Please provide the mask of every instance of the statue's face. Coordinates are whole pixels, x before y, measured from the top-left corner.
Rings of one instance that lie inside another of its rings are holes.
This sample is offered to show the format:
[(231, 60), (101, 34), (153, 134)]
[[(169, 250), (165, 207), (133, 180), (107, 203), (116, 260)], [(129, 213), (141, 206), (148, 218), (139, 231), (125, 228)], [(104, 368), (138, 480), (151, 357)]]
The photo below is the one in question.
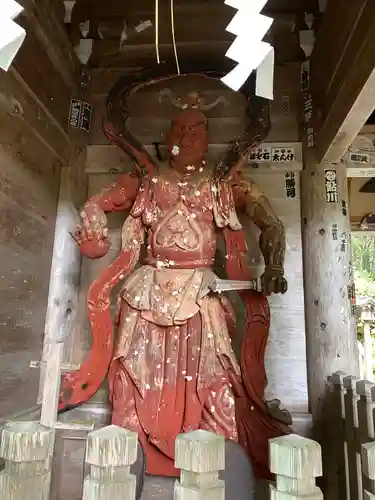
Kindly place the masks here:
[(205, 154), (208, 148), (207, 120), (201, 111), (192, 109), (185, 111), (178, 116), (173, 122), (168, 137), (168, 149), (170, 156), (170, 161), (173, 168), (184, 171), (193, 170), (202, 163)]

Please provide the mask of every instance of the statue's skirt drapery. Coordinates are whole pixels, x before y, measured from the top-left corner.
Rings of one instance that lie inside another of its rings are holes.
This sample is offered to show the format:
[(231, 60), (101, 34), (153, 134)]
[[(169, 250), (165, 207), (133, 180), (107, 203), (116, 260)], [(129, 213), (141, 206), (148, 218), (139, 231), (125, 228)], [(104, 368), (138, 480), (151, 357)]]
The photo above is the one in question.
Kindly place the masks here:
[[(230, 439), (237, 440), (234, 398), (232, 392), (229, 371), (239, 376), (239, 368), (231, 351), (230, 342), (225, 320), (225, 312), (219, 298), (206, 296), (202, 299), (199, 312), (182, 324), (165, 326), (158, 325), (142, 317), (142, 312), (123, 301), (121, 309), (118, 346), (110, 370), (109, 379), (113, 408), (113, 423), (138, 432), (148, 457), (148, 472), (159, 475), (174, 475), (173, 461), (176, 436), (181, 433), (200, 428), (221, 434)], [(159, 453), (157, 461), (151, 457)]]

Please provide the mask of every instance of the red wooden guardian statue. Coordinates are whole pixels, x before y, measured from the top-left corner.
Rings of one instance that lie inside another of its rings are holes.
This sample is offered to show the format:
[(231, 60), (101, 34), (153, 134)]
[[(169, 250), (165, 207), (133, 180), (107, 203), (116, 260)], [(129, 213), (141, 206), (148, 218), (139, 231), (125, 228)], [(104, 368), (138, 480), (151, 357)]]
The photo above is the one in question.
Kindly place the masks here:
[[(78, 372), (65, 375), (60, 400), (60, 410), (86, 401), (97, 391), (107, 374), (113, 411), (112, 423), (137, 432), (146, 454), (148, 472), (159, 475), (175, 475), (173, 464), (175, 439), (178, 434), (197, 429), (203, 429), (220, 434), (243, 445), (251, 459), (256, 474), (268, 476), (268, 439), (287, 432), (288, 414), (264, 401), (265, 378), (264, 357), (270, 320), (267, 296), (271, 293), (285, 293), (287, 286), (283, 269), (285, 242), (283, 225), (258, 187), (241, 176), (238, 161), (225, 176), (204, 160), (208, 145), (207, 120), (201, 109), (198, 95), (192, 92), (182, 105), (183, 110), (173, 121), (168, 137), (168, 162), (158, 164), (129, 136), (118, 134), (116, 138), (141, 167), (132, 173), (120, 175), (116, 182), (88, 200), (81, 213), (82, 223), (75, 235), (83, 256), (95, 259), (106, 255), (110, 246), (105, 212), (131, 211), (122, 229), (122, 250), (115, 260), (90, 287), (87, 300), (93, 338), (93, 345), (87, 360)], [(262, 279), (263, 293), (249, 290), (239, 292), (247, 313), (240, 361), (236, 359), (231, 346), (231, 338), (235, 333), (235, 316), (226, 295), (214, 293), (211, 288), (217, 236), (221, 232), (226, 242), (226, 272), (229, 280), (252, 280), (246, 261), (246, 242), (238, 216), (239, 211), (245, 213), (261, 230), (259, 244), (266, 265)], [(118, 339), (114, 345), (114, 328), (110, 313), (110, 292), (120, 282), (124, 283), (118, 298)], [(145, 260), (135, 271), (143, 244), (147, 248)], [(107, 136), (114, 140), (114, 130), (107, 121), (104, 126)]]

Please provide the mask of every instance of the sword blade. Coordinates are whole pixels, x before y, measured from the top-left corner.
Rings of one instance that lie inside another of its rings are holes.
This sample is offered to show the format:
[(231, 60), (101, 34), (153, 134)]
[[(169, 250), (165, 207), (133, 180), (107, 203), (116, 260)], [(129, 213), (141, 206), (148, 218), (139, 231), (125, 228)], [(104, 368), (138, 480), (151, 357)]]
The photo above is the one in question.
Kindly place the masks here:
[(261, 278), (259, 278), (249, 281), (230, 280), (226, 280), (215, 278), (208, 286), (213, 292), (218, 293), (229, 291), (251, 290), (253, 291), (262, 292), (263, 286)]

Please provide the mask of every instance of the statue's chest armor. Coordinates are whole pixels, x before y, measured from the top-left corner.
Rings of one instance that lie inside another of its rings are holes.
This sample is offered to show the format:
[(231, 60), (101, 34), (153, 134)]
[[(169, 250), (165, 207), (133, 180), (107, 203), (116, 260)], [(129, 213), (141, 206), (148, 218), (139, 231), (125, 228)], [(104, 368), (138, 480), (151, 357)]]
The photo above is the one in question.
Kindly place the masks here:
[(211, 179), (209, 175), (200, 174), (192, 175), (184, 179), (179, 179), (173, 171), (163, 173), (153, 180), (153, 201), (157, 208), (165, 215), (178, 206), (183, 206), (187, 208), (189, 212), (194, 212), (198, 216), (202, 213), (212, 210)]
[(152, 190), (148, 213), (148, 221), (152, 228), (154, 246), (167, 248), (176, 247), (186, 251), (201, 252), (208, 235), (212, 233), (213, 223), (211, 187), (211, 180), (209, 175), (202, 175), (190, 176), (185, 179), (180, 179), (172, 172), (159, 175), (152, 180)]

